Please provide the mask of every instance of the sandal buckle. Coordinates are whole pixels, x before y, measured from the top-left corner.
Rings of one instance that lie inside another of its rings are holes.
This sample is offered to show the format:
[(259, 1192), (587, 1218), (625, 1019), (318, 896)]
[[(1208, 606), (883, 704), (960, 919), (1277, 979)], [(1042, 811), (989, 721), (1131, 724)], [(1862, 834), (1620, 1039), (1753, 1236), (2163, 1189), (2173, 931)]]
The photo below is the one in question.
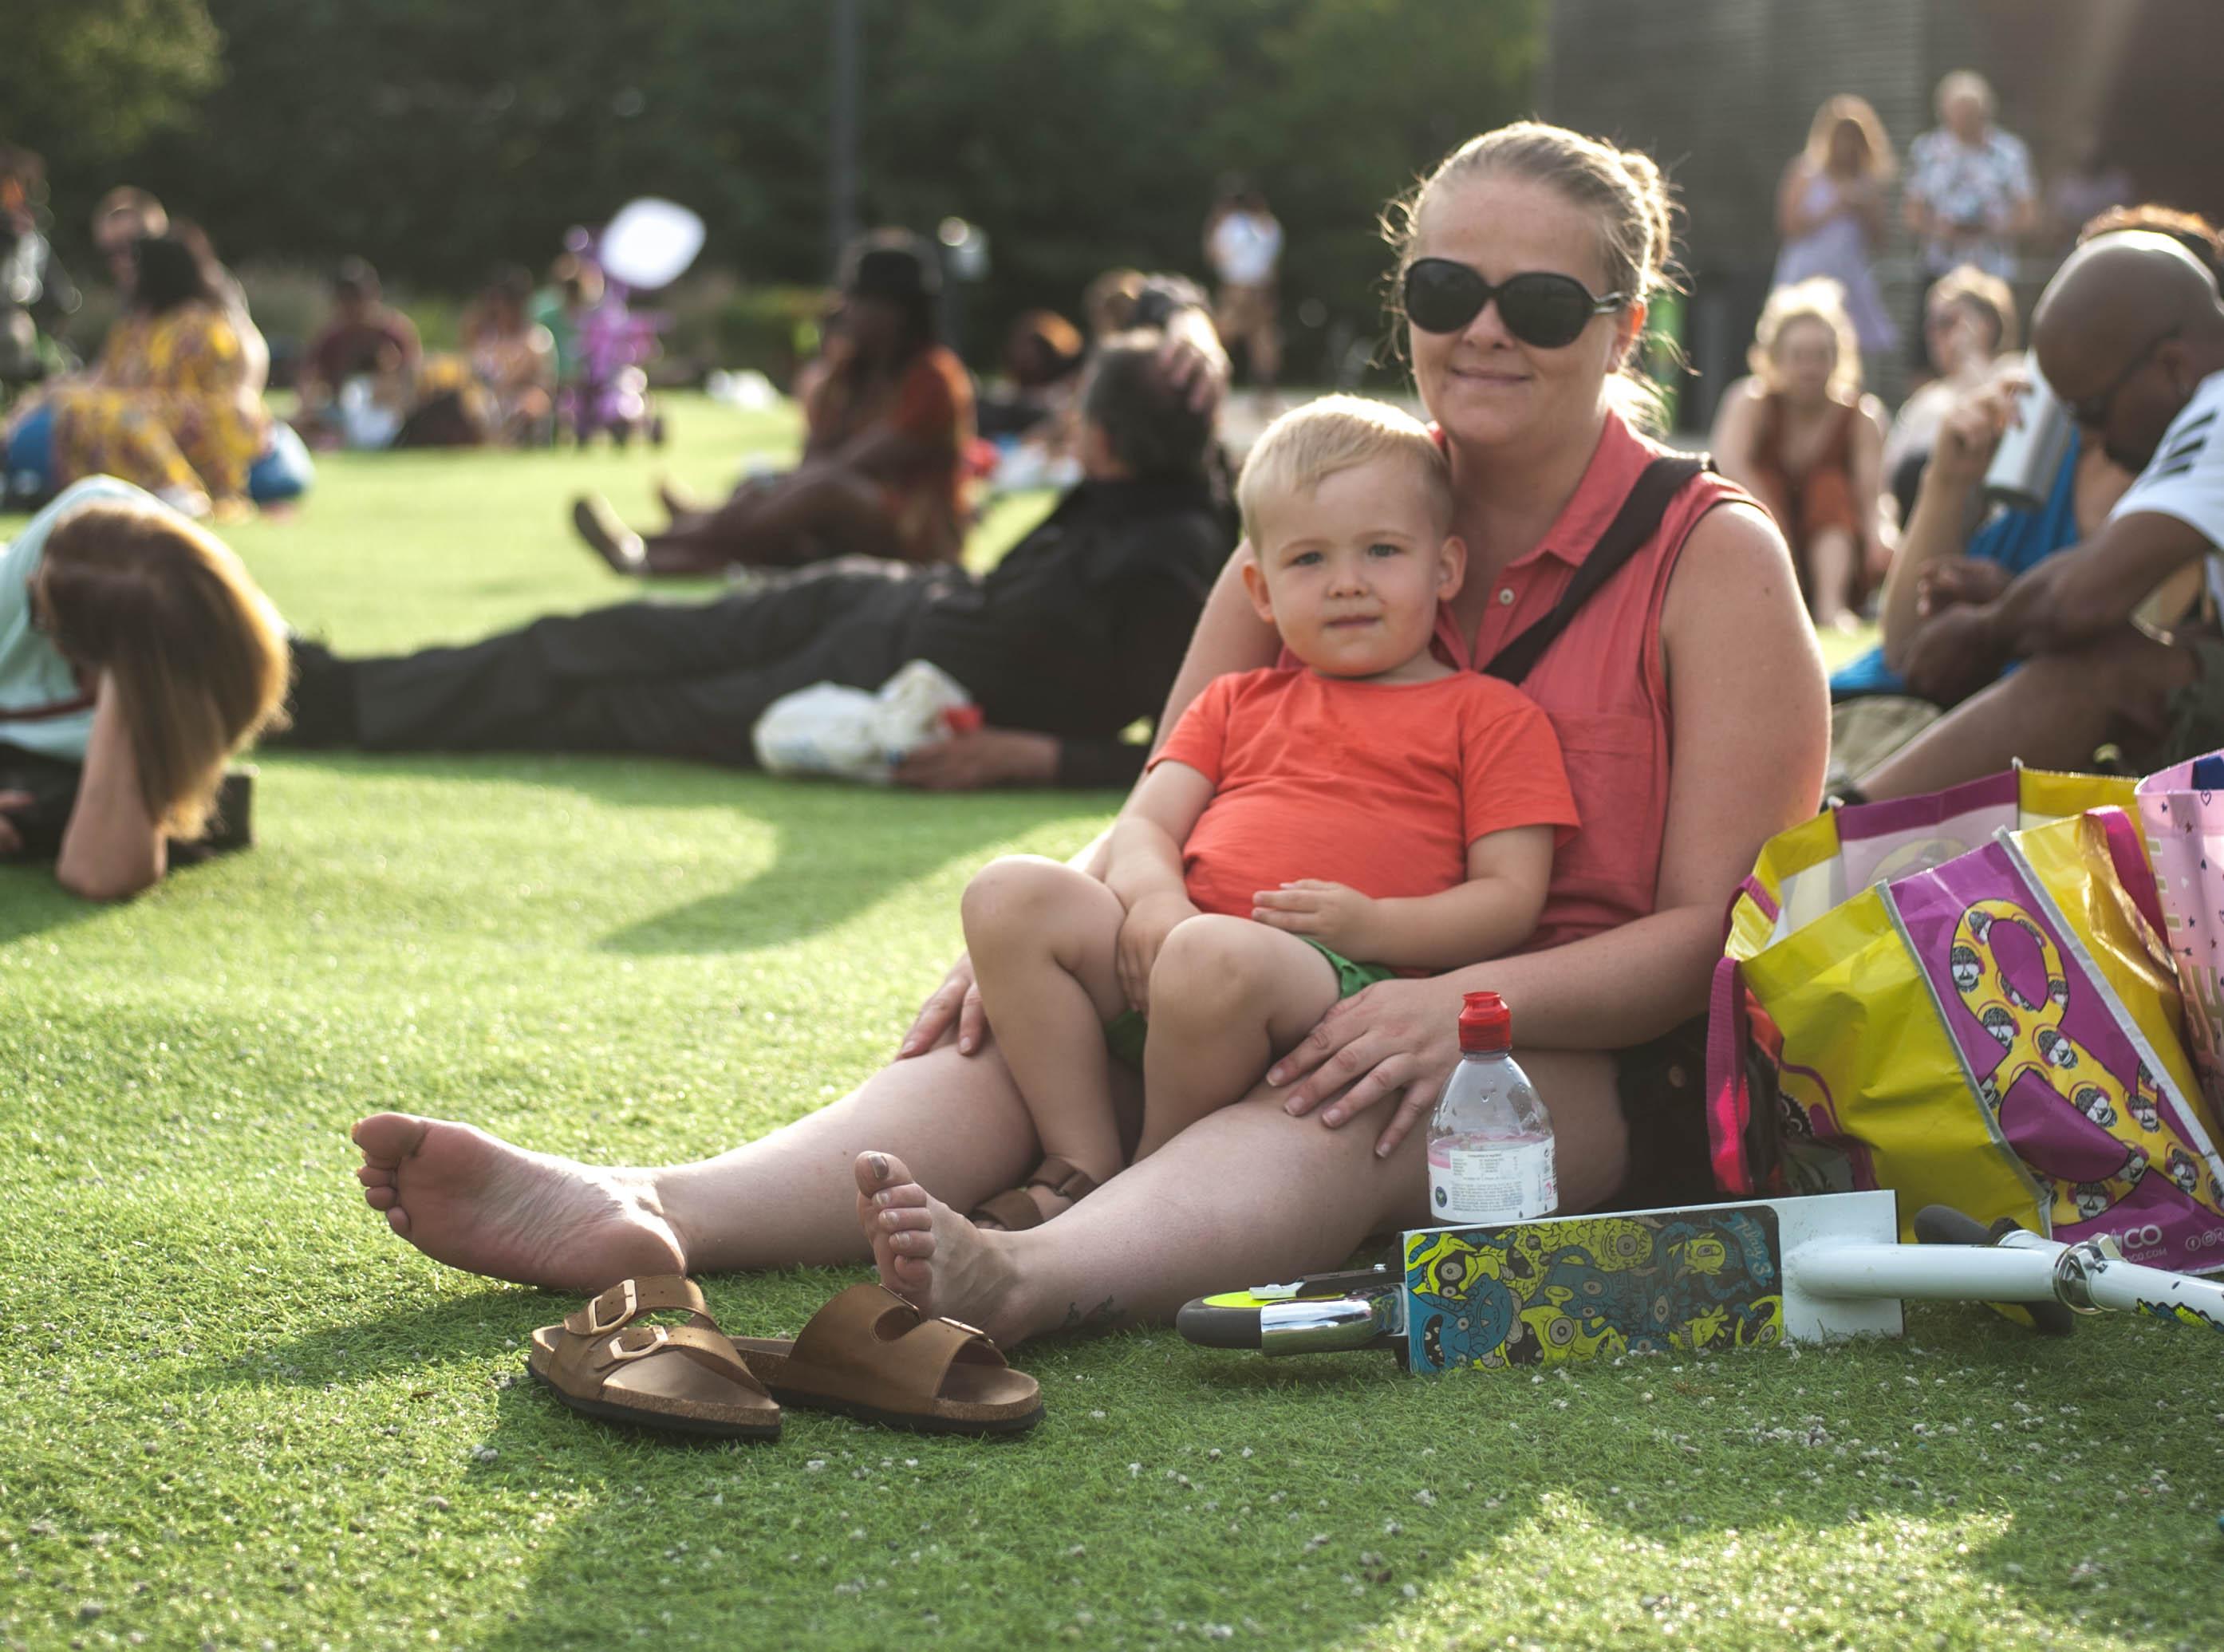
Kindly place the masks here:
[(648, 1340), (639, 1347), (628, 1347), (624, 1346), (629, 1331), (622, 1331), (611, 1338), (605, 1352), (613, 1362), (623, 1362), (643, 1358), (663, 1348), (669, 1340), (668, 1328), (660, 1325), (634, 1327), (648, 1334)]
[[(635, 1280), (629, 1278), (595, 1297), (586, 1306), (588, 1335), (596, 1335), (621, 1327), (629, 1322), (640, 1310)], [(607, 1321), (601, 1317), (602, 1304), (614, 1292), (622, 1292), (622, 1310)]]
[(986, 1333), (978, 1327), (946, 1315), (937, 1316), (943, 1322), (967, 1333), (971, 1335), (986, 1339)]

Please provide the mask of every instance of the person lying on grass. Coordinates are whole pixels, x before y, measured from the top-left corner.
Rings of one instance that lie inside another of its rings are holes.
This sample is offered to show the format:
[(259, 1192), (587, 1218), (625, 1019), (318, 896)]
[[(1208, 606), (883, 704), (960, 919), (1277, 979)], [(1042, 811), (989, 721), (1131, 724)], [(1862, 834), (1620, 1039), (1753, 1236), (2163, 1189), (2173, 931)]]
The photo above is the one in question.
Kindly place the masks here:
[(1146, 1099), (1134, 1157), (1147, 1157), (1197, 1120), (1239, 1099), (1340, 1000), (1376, 981), (1502, 955), (1528, 938), (1545, 900), (1556, 830), (1577, 821), (1550, 721), (1520, 690), (1497, 678), (1456, 672), (1430, 651), (1438, 606), (1462, 584), (1466, 552), (1450, 529), (1454, 500), (1446, 460), (1421, 424), (1392, 407), (1337, 395), (1283, 415), (1259, 439), (1238, 485), (1246, 537), (1255, 553), (1242, 576), (1252, 603), (1283, 640), (1280, 665), (1216, 678), (1180, 717), (1111, 835), (1104, 877), (1033, 855), (995, 861), (967, 888), (962, 915), (982, 999), (1046, 1156), (1022, 1189), (996, 1195), (972, 1213), (976, 1224), (1019, 1230), (1055, 1215), (1127, 1166), (1109, 1062), (1141, 1066)]
[(131, 484), (104, 476), (83, 480), (63, 492), (0, 552), (0, 860), (53, 853), (61, 886), (86, 899), (117, 899), (142, 892), (165, 875), (172, 840), (192, 841), (209, 825), (227, 760), (280, 716), (288, 672), (283, 622), (231, 551), (205, 531)]
[(989, 726), (914, 749), (895, 770), (898, 783), (944, 791), (995, 785), (1128, 785), (1140, 773), (1146, 749), (1122, 732), (1159, 710), (1234, 531), (1210, 470), (1217, 396), (1199, 406), (1173, 384), (1159, 363), (1166, 336), (1139, 330), (1103, 347), (1084, 391), (1081, 451), (1086, 476), (986, 575), (855, 557), (774, 573), (705, 602), (630, 603), (537, 621), (471, 644), (358, 660), (298, 640), (291, 744), (377, 750), (622, 752), (755, 766), (752, 728), (775, 699), (820, 682), (876, 690), (909, 660), (925, 659), (950, 673), (980, 704)]

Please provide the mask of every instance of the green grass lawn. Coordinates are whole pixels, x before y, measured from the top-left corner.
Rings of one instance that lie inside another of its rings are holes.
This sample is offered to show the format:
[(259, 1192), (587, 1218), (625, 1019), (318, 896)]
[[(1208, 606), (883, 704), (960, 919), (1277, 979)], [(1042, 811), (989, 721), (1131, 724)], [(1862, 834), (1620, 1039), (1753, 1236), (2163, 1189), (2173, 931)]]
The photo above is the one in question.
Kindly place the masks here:
[[(2044, 1343), (1971, 1308), (1916, 1308), (1905, 1340), (1821, 1351), (1617, 1360), (1546, 1376), (1407, 1378), (1383, 1355), (1276, 1363), (1192, 1349), (1163, 1329), (1025, 1349), (1050, 1401), (1043, 1427), (1012, 1443), (934, 1441), (797, 1413), (780, 1445), (684, 1448), (584, 1422), (521, 1377), (526, 1336), (571, 1304), (438, 1268), (393, 1238), (357, 1197), (347, 1125), (382, 1107), (464, 1117), (549, 1151), (636, 1162), (696, 1155), (767, 1131), (854, 1084), (883, 1058), (957, 939), (957, 896), (970, 868), (1002, 849), (1070, 852), (1105, 821), (1109, 795), (913, 797), (777, 782), (649, 762), (271, 755), (262, 760), (256, 852), (186, 873), (127, 907), (74, 905), (39, 870), (0, 871), (0, 1645), (46, 1647), (1155, 1645), (2214, 1648), (2224, 1641), (2224, 1351), (2185, 1332), (2114, 1319)], [(604, 452), (331, 459), (306, 508), (231, 536), (295, 623), (353, 650), (442, 640), (625, 592), (567, 538), (564, 505), (583, 486), (641, 510), (657, 459)], [(793, 438), (789, 426), (679, 400), (670, 468), (700, 487)], [(849, 1274), (709, 1280), (729, 1330), (787, 1334)]]

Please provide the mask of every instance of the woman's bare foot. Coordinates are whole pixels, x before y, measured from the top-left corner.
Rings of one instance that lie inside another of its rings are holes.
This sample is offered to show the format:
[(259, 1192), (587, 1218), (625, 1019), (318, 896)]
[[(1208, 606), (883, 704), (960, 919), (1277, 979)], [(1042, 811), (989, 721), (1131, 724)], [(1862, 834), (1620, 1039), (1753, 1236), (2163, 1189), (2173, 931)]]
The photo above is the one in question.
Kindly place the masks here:
[(646, 552), (641, 538), (627, 528), (606, 501), (597, 494), (576, 498), (572, 510), (575, 531), (609, 567), (621, 574), (634, 575), (643, 571)]
[(384, 1212), (392, 1230), (438, 1262), (488, 1277), (581, 1293), (598, 1291), (625, 1277), (686, 1271), (685, 1252), (644, 1177), (519, 1149), (472, 1126), (395, 1113), (381, 1113), (361, 1119), (351, 1134), (366, 1161), (357, 1173), (370, 1207)]
[(882, 1283), (929, 1315), (954, 1318), (983, 1330), (1001, 1344), (1017, 1342), (1033, 1331), (1018, 1302), (1019, 1273), (1002, 1233), (977, 1228), (962, 1214), (930, 1195), (894, 1155), (867, 1151), (856, 1159), (858, 1218), (871, 1245)]

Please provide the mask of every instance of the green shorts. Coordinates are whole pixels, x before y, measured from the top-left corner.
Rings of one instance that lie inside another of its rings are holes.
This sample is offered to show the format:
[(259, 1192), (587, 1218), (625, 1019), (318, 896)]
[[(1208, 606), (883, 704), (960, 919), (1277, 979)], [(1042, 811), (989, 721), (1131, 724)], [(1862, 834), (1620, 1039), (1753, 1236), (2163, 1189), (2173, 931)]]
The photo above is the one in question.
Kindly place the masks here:
[[(1147, 1028), (1147, 1018), (1132, 1008), (1123, 1012), (1105, 1027), (1106, 1048), (1117, 1061), (1140, 1070)], [(1371, 984), (1394, 977), (1396, 972), (1387, 966), (1355, 963), (1320, 943), (1299, 936), (1327, 959), (1336, 976), (1339, 999), (1352, 996)]]

